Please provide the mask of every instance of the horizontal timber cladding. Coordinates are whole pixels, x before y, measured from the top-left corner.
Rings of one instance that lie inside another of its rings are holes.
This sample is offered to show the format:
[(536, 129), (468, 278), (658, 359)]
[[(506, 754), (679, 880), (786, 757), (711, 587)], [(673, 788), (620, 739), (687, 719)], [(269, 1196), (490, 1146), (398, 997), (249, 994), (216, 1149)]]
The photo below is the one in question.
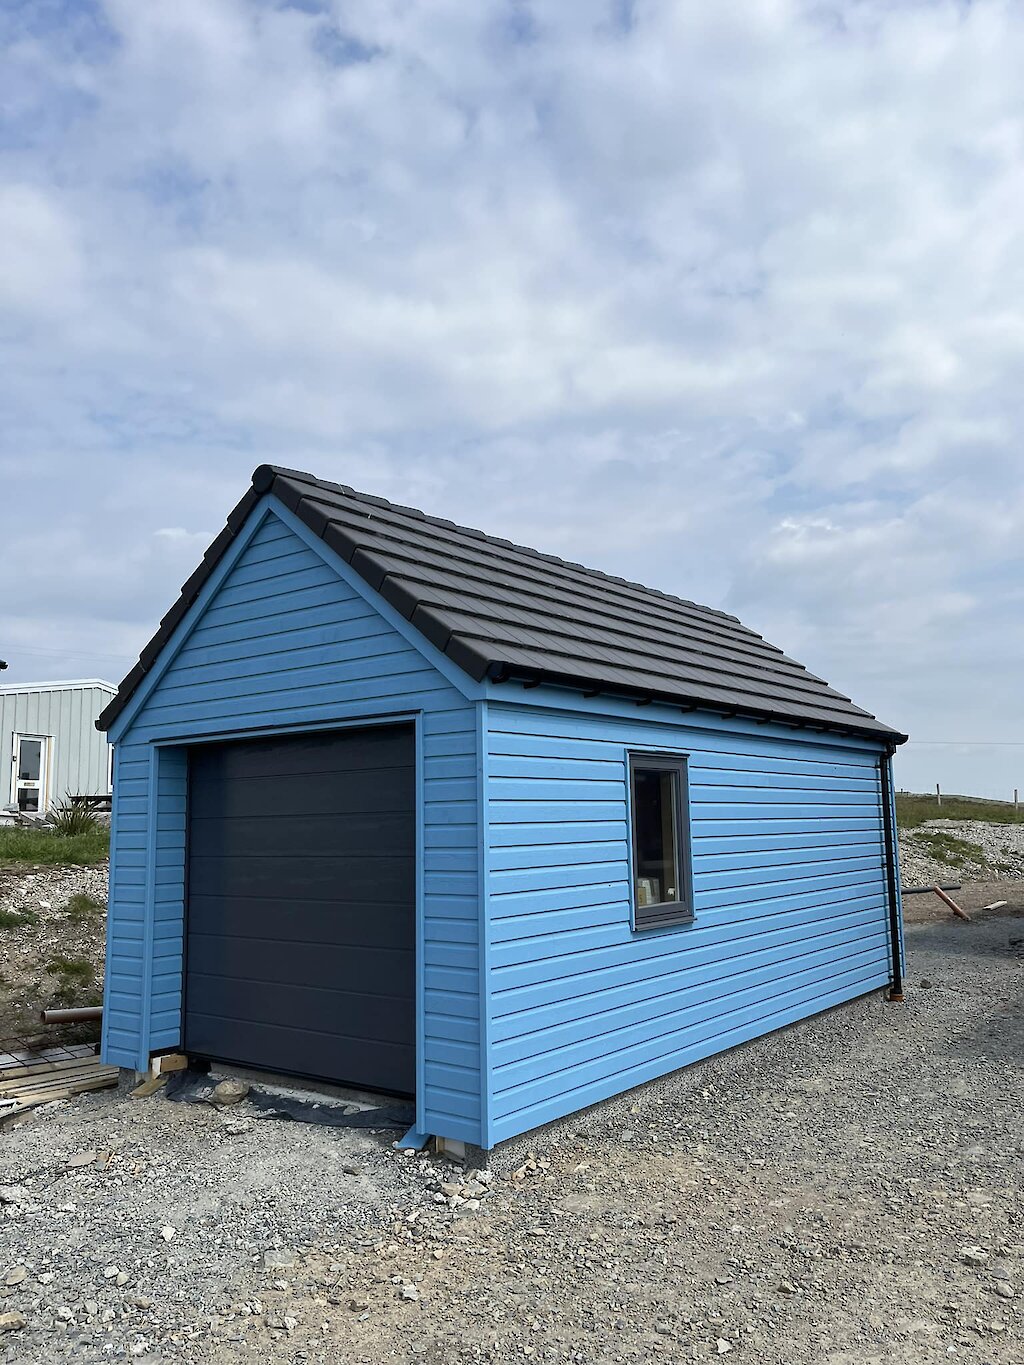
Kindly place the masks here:
[[(487, 764), (490, 1142), (495, 1142), (887, 983), (890, 963), (878, 750), (852, 740), (808, 734), (787, 738), (742, 721), (680, 724), (493, 703), (488, 703)], [(631, 928), (627, 762), (630, 747), (688, 754), (695, 919), (693, 923), (637, 932)]]
[(427, 1131), (474, 1142), (480, 1138), (477, 730), (474, 707), (374, 605), (371, 591), (309, 533), (259, 506), (239, 539), (239, 554), (192, 611), (166, 646), (172, 657), (148, 694), (132, 699), (138, 708), (117, 740), (104, 1049), (109, 1062), (144, 1067), (151, 1052), (181, 1045), (187, 746), (205, 736), (294, 727), (330, 728), (376, 716), (418, 715), (420, 754), (421, 1010), (420, 1102)]

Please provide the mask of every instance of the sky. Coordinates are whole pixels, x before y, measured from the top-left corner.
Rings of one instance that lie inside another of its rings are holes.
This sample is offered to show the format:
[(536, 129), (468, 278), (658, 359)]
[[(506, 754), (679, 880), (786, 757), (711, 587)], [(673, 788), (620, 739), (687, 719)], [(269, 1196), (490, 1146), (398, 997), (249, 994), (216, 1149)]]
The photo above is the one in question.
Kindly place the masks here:
[(1024, 7), (1014, 0), (570, 0), (468, 4), (463, 0), (5, 0), (0, 7), (0, 648), (9, 681), (124, 675), (262, 461), (299, 468), (730, 611), (913, 740), (896, 758), (897, 785), (1007, 797), (1024, 784), (1024, 93)]

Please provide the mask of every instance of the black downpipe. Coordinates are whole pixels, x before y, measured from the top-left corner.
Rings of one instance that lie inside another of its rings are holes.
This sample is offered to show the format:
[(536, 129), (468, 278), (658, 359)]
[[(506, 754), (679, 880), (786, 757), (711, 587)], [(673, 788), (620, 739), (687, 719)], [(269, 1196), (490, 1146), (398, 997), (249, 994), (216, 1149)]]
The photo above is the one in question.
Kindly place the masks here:
[(904, 1000), (900, 932), (900, 910), (897, 890), (895, 837), (893, 825), (891, 780), (890, 771), (891, 750), (880, 756), (879, 763), (889, 909), (889, 919), (892, 965), (892, 978), (888, 998), (892, 1003)]

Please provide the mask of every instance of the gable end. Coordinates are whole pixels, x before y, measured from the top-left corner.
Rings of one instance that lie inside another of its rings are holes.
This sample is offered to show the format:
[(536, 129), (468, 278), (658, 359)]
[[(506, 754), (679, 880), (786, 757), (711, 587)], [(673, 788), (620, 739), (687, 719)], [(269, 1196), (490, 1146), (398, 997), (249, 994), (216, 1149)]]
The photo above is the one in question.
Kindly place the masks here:
[(253, 474), (253, 485), (234, 511), (115, 697), (96, 723), (106, 729), (117, 719), (216, 568), (258, 500), (268, 494), (354, 572), (431, 647), (475, 683), (552, 683), (595, 695), (603, 691), (644, 702), (659, 701), (694, 709), (870, 738), (891, 748), (907, 739), (728, 614), (500, 539), (297, 471), (263, 465)]

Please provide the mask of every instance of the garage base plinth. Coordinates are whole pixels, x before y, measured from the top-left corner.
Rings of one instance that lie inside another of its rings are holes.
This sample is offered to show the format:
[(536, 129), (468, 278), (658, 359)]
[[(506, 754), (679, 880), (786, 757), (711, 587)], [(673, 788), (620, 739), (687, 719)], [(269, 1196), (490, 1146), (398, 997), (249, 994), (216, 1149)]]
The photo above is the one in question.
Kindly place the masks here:
[(435, 1150), (438, 1155), (446, 1157), (455, 1162), (465, 1162), (467, 1153), (467, 1145), (463, 1140), (439, 1137), (435, 1137)]

